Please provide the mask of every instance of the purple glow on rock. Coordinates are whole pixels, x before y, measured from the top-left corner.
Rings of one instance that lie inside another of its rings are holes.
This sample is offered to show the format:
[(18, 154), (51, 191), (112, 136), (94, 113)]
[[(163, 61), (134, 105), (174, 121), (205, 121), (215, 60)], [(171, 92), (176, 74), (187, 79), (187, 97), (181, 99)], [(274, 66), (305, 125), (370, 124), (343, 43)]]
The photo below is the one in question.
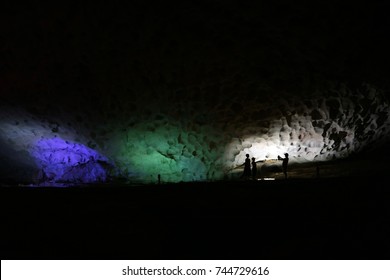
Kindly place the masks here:
[(75, 143), (58, 138), (53, 138), (51, 139), (42, 139), (37, 141), (31, 152), (32, 157), (34, 158), (38, 167), (42, 171), (39, 177), (39, 181), (44, 182), (86, 183), (90, 183), (94, 182), (105, 181), (107, 177), (107, 172), (103, 166), (108, 164), (108, 159), (101, 155), (96, 151), (81, 144)]

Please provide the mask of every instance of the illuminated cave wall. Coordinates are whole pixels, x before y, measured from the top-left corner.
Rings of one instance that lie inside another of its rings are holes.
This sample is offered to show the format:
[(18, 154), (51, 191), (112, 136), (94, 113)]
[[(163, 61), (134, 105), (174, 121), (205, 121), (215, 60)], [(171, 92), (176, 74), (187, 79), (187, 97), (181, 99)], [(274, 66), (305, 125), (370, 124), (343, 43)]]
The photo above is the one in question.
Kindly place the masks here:
[[(243, 162), (246, 152), (260, 160), (272, 159), (288, 151), (292, 162), (328, 161), (349, 156), (371, 146), (379, 146), (389, 134), (388, 48), (386, 16), (381, 16), (382, 6), (355, 5), (353, 14), (348, 5), (296, 5), (294, 1), (287, 5), (250, 4), (237, 5), (238, 1), (181, 1), (179, 5), (151, 5), (144, 0), (114, 8), (95, 0), (93, 8), (82, 5), (29, 5), (24, 8), (16, 6), (4, 10), (0, 36), (0, 181), (32, 182), (44, 171), (46, 182), (60, 181), (91, 182), (121, 178), (130, 182), (156, 182), (159, 173), (163, 182), (191, 181), (220, 179)], [(64, 142), (66, 147), (59, 151), (56, 141)], [(70, 171), (76, 176), (65, 176)], [(73, 158), (67, 163), (67, 154)]]
[(61, 129), (59, 129), (61, 121), (50, 121), (44, 118), (33, 115), (24, 110), (18, 109), (5, 108), (1, 111), (0, 128), (0, 139), (1, 147), (0, 151), (1, 159), (1, 176), (3, 180), (8, 181), (23, 183), (45, 184), (46, 183), (63, 183), (67, 184), (76, 183), (81, 183), (104, 182), (107, 178), (107, 171), (111, 168), (111, 164), (108, 159), (95, 150), (86, 146), (88, 141), (76, 131), (68, 125), (61, 125)]
[(162, 119), (136, 124), (127, 131), (120, 134), (114, 144), (120, 147), (115, 156), (118, 167), (125, 177), (133, 178), (137, 180), (153, 182), (157, 181), (157, 175), (160, 174), (162, 180), (175, 182), (184, 181), (199, 181), (206, 180), (210, 178), (217, 178), (223, 176), (222, 164), (220, 156), (223, 151), (223, 147), (217, 147), (220, 137), (214, 133), (206, 126), (191, 130), (182, 126), (179, 122), (163, 118)]
[(274, 105), (256, 110), (255, 105), (250, 111), (255, 113), (249, 122), (254, 124), (246, 126), (244, 131), (228, 144), (225, 155), (225, 163), (232, 168), (244, 162), (246, 152), (258, 160), (271, 159), (276, 159), (278, 155), (282, 156), (285, 152), (289, 153), (291, 162), (326, 161), (343, 158), (358, 152), (374, 143), (382, 143), (388, 139), (390, 126), (389, 117), (390, 110), (389, 105), (383, 95), (379, 94), (375, 89), (365, 84), (358, 92), (353, 92), (344, 86), (338, 89), (314, 95), (309, 99), (298, 99), (294, 97), (282, 99), (274, 99)]
[(1, 111), (0, 128), (2, 167), (2, 176), (13, 180), (79, 183), (99, 182), (118, 177), (124, 178), (131, 182), (156, 182), (159, 173), (163, 182), (197, 181), (221, 179), (229, 175), (232, 169), (242, 164), (247, 153), (259, 160), (276, 158), (288, 151), (292, 162), (322, 161), (348, 157), (373, 143), (379, 143), (389, 135), (389, 104), (380, 92), (371, 86), (365, 85), (357, 90), (351, 90), (344, 86), (334, 89), (314, 93), (310, 96), (301, 97), (285, 95), (276, 96), (270, 93), (259, 94), (244, 88), (228, 91), (224, 94), (212, 95), (213, 88), (176, 92), (159, 96), (151, 93), (128, 99), (107, 98), (103, 101), (96, 100), (97, 107), (81, 108), (73, 111), (63, 109), (48, 113), (40, 109), (22, 109), (8, 108)]
[(106, 181), (107, 175), (104, 166), (108, 163), (107, 159), (94, 150), (77, 143), (73, 143), (56, 137), (49, 139), (42, 139), (33, 144), (31, 150), (31, 154), (41, 172), (36, 176), (38, 181), (60, 182), (69, 183), (85, 183), (102, 182)]

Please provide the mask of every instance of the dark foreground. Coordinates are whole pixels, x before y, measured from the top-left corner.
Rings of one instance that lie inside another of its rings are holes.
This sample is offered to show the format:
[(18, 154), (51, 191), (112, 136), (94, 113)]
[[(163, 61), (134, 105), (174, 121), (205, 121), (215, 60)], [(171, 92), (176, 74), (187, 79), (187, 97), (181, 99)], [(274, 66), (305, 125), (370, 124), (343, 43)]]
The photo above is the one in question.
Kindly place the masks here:
[(149, 186), (130, 186), (110, 185), (63, 188), (1, 187), (1, 259), (8, 259), (390, 259), (390, 191), (380, 178), (315, 179), (280, 181), (244, 182), (223, 182)]

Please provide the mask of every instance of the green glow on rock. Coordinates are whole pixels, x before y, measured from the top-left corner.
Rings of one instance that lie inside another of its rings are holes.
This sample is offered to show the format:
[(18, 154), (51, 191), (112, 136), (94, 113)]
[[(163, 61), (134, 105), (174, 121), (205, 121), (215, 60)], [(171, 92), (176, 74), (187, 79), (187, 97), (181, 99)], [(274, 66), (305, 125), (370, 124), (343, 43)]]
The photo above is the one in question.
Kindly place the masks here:
[(155, 182), (159, 173), (163, 182), (198, 181), (214, 179), (218, 179), (223, 176), (222, 169), (221, 155), (223, 155), (223, 147), (218, 146), (219, 136), (210, 129), (204, 126), (189, 130), (183, 128), (183, 125), (177, 122), (159, 121), (150, 121), (136, 124), (119, 136), (117, 163), (123, 175), (131, 180), (138, 180), (144, 182)]

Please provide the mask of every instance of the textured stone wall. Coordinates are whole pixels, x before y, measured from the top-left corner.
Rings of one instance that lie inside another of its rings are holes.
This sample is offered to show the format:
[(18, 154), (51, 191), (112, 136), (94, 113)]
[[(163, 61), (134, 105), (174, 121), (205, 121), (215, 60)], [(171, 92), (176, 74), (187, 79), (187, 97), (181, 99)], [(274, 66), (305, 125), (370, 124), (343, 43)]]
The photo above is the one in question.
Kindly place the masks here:
[(367, 84), (356, 91), (352, 91), (344, 86), (319, 94), (314, 95), (308, 99), (287, 98), (279, 102), (265, 110), (259, 110), (258, 115), (268, 116), (264, 118), (253, 118), (252, 122), (261, 121), (263, 125), (248, 126), (247, 130), (231, 142), (226, 152), (227, 163), (233, 168), (244, 161), (246, 152), (252, 155), (258, 160), (271, 159), (276, 159), (278, 155), (282, 155), (287, 152), (292, 162), (323, 161), (344, 158), (357, 153), (370, 145), (382, 143), (388, 139), (389, 128), (389, 105), (384, 97)]
[(223, 95), (213, 95), (213, 90), (222, 91), (226, 85), (202, 88), (162, 95), (145, 95), (136, 102), (132, 98), (119, 100), (105, 96), (107, 109), (100, 111), (100, 106), (87, 106), (85, 110), (67, 111), (65, 106), (54, 105), (56, 114), (35, 102), (34, 108), (4, 107), (0, 116), (0, 138), (3, 144), (1, 148), (3, 176), (17, 181), (87, 183), (105, 181), (109, 178), (122, 178), (135, 182), (155, 182), (159, 173), (163, 181), (170, 182), (212, 180), (225, 178), (236, 167), (243, 164), (246, 152), (258, 160), (273, 159), (288, 152), (292, 162), (303, 162), (326, 161), (347, 157), (371, 145), (386, 139), (389, 133), (389, 105), (381, 92), (368, 85), (352, 90), (343, 85), (300, 98), (296, 96), (275, 96), (265, 93), (251, 92), (243, 93), (246, 87), (236, 88), (237, 94), (232, 90)]
[[(209, 0), (205, 1), (183, 1), (177, 5), (151, 4), (146, 1), (130, 1), (119, 6), (96, 2), (91, 5), (84, 3), (56, 5), (12, 4), (3, 8), (0, 27), (0, 177), (4, 180), (29, 182), (43, 180), (50, 182), (89, 182), (120, 178), (131, 181), (155, 182), (159, 173), (163, 181), (186, 181), (219, 179), (230, 176), (231, 170), (242, 163), (247, 152), (259, 160), (272, 159), (288, 151), (292, 162), (310, 162), (345, 158), (372, 145), (378, 146), (388, 134), (388, 88), (389, 43), (387, 39), (389, 17), (383, 16), (384, 4), (355, 4), (352, 12), (350, 5), (327, 2), (320, 5), (300, 5), (296, 3), (271, 3)], [(66, 143), (62, 151), (73, 156), (68, 164), (56, 144)], [(43, 150), (37, 147), (44, 143), (48, 143)]]

